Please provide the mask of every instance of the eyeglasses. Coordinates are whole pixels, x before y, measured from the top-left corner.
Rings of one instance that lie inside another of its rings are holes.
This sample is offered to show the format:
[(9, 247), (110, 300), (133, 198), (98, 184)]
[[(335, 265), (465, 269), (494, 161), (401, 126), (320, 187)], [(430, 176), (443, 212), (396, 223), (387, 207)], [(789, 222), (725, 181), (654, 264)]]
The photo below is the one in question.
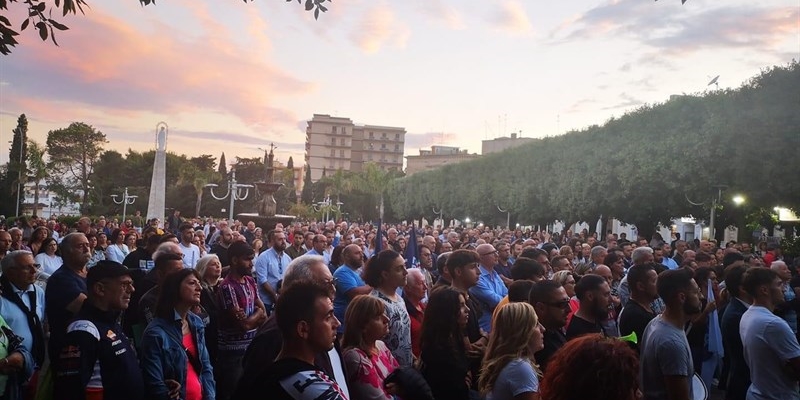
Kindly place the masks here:
[(541, 302), (544, 304), (553, 307), (558, 308), (565, 309), (570, 307), (570, 302), (571, 301), (567, 300), (566, 301), (554, 302)]
[(325, 283), (329, 285), (336, 286), (338, 283), (338, 279), (335, 277), (331, 279), (325, 281)]

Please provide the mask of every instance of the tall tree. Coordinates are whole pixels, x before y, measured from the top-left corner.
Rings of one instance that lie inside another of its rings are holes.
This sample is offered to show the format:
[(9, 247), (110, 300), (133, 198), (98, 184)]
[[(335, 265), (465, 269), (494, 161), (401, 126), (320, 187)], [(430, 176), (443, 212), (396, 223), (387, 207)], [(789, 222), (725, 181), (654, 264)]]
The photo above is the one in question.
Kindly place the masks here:
[(54, 175), (62, 178), (66, 189), (81, 192), (81, 209), (84, 213), (88, 205), (87, 200), (91, 189), (90, 182), (90, 177), (102, 151), (102, 147), (107, 141), (106, 136), (91, 126), (81, 122), (76, 122), (71, 124), (66, 128), (59, 129), (48, 132), (47, 145), (50, 161), (48, 165)]
[(13, 130), (13, 139), (9, 154), (9, 161), (6, 168), (6, 175), (4, 181), (4, 191), (11, 196), (14, 200), (5, 203), (9, 205), (8, 209), (4, 211), (8, 214), (17, 214), (21, 208), (24, 197), (21, 193), (22, 187), (25, 182), (24, 176), (27, 157), (27, 142), (28, 122), (25, 114), (21, 114), (18, 118), (17, 126)]
[(303, 182), (303, 186), (301, 194), (301, 202), (306, 205), (311, 205), (313, 201), (313, 190), (311, 176), (311, 171), (310, 166), (306, 163), (305, 170), (305, 174)]
[(39, 203), (39, 187), (42, 182), (46, 182), (50, 176), (45, 159), (45, 149), (35, 141), (29, 141), (28, 146), (27, 173), (27, 182), (31, 182), (34, 183), (34, 188), (33, 215), (36, 217)]
[(227, 165), (224, 151), (221, 155), (218, 167), (218, 173), (220, 174), (221, 178), (223, 178), (228, 175), (226, 174), (228, 173), (227, 169)]
[(287, 162), (287, 166), (286, 164), (287, 169), (292, 170), (294, 169), (294, 164), (292, 156), (290, 156)]
[(395, 177), (392, 173), (380, 168), (375, 162), (368, 162), (364, 167), (362, 172), (354, 176), (354, 181), (351, 187), (357, 187), (359, 190), (377, 198), (379, 210), (379, 216), (382, 220), (384, 216), (385, 206), (384, 201), (386, 192), (389, 188), (392, 181)]

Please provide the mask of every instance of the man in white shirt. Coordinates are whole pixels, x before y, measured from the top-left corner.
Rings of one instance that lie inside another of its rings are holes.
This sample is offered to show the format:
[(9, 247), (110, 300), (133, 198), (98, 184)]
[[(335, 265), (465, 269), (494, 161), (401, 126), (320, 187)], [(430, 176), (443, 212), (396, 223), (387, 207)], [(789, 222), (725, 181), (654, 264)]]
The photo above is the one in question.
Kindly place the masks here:
[(183, 223), (180, 227), (180, 242), (179, 246), (183, 255), (183, 263), (186, 268), (195, 268), (197, 262), (200, 258), (200, 251), (199, 247), (192, 243), (194, 236), (194, 229), (190, 223)]

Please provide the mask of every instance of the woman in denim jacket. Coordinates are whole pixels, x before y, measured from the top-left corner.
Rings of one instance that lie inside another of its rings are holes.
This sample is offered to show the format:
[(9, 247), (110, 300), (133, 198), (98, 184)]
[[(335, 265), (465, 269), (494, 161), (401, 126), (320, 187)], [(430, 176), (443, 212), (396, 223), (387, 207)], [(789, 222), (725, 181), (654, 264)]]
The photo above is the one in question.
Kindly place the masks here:
[(216, 394), (212, 368), (205, 342), (205, 328), (200, 318), (188, 310), (200, 303), (201, 288), (200, 277), (194, 269), (184, 269), (168, 276), (164, 282), (155, 312), (155, 317), (143, 332), (141, 362), (147, 397), (153, 399), (214, 400)]

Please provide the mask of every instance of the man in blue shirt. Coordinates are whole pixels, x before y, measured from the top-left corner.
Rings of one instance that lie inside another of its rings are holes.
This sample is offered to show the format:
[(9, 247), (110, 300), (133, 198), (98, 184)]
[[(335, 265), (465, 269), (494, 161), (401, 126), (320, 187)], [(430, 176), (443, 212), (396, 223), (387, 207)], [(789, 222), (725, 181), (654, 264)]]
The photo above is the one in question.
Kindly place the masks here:
[(469, 293), (479, 302), (482, 312), (482, 314), (479, 320), (480, 328), (489, 334), (491, 327), (491, 318), (494, 310), (498, 303), (509, 293), (499, 273), (494, 268), (498, 261), (498, 251), (490, 244), (482, 244), (477, 246), (476, 250), (480, 257), (480, 264), (479, 266), (480, 274), (477, 285), (469, 289)]
[(0, 277), (0, 284), (3, 294), (0, 298), (0, 313), (13, 332), (22, 338), (22, 345), (30, 351), (36, 364), (33, 368), (40, 368), (43, 364), (45, 352), (45, 345), (43, 325), (45, 304), (45, 294), (42, 288), (34, 284), (38, 267), (31, 252), (22, 250), (12, 252), (2, 259), (2, 277)]
[(259, 287), (259, 296), (266, 307), (269, 312), (275, 303), (282, 279), (284, 271), (291, 261), (291, 257), (284, 252), (286, 245), (285, 234), (281, 231), (270, 231), (267, 238), (272, 240), (272, 247), (261, 253), (255, 261), (254, 272), (254, 277)]
[(342, 255), (343, 265), (334, 272), (333, 276), (336, 288), (336, 295), (334, 299), (334, 314), (340, 320), (341, 324), (338, 329), (339, 334), (344, 333), (344, 316), (351, 299), (358, 295), (366, 295), (371, 293), (372, 288), (363, 281), (360, 270), (363, 265), (363, 257), (361, 248), (355, 244), (350, 244), (344, 248)]
[(314, 236), (312, 244), (312, 249), (305, 254), (312, 255), (318, 255), (323, 256), (325, 261), (326, 265), (330, 265), (330, 257), (331, 253), (325, 251), (327, 247), (327, 237), (322, 234), (318, 234)]

